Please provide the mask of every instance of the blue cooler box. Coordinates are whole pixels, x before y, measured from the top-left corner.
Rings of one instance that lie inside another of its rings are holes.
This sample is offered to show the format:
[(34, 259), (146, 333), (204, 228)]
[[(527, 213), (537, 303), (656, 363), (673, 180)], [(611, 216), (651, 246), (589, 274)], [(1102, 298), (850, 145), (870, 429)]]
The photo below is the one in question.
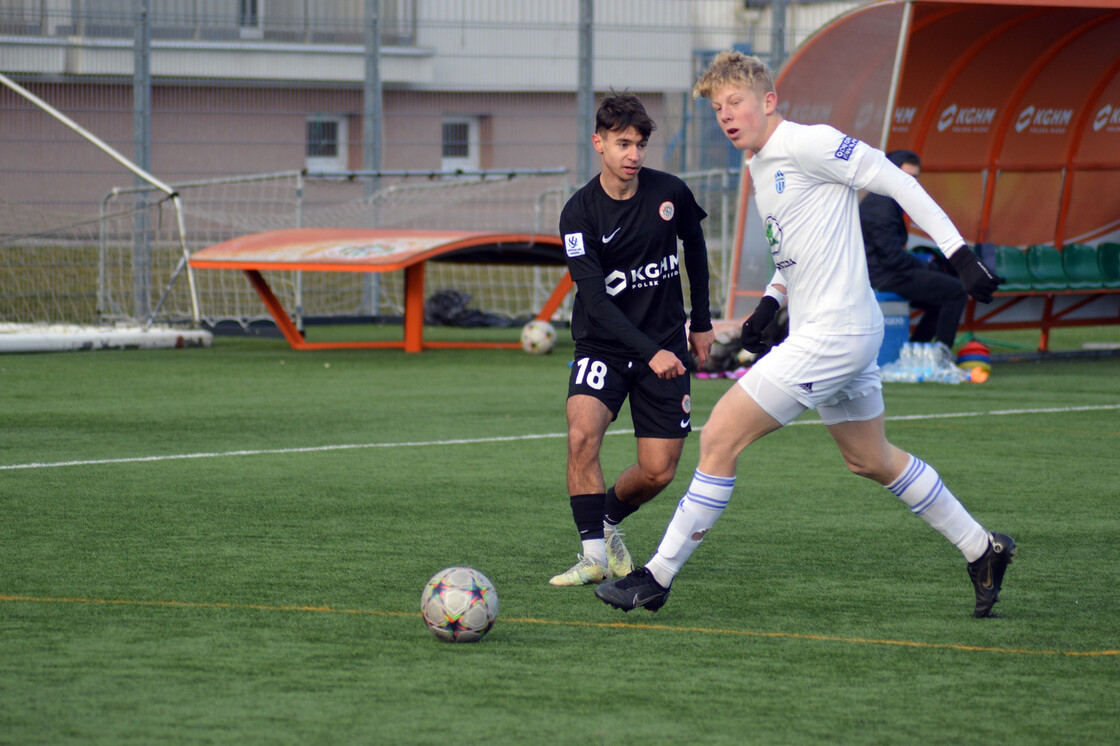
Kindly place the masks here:
[(882, 366), (898, 359), (903, 345), (909, 338), (909, 315), (910, 311), (908, 302), (902, 297), (892, 293), (876, 292), (876, 298), (879, 303), (884, 319), (884, 335), (877, 359), (877, 365)]

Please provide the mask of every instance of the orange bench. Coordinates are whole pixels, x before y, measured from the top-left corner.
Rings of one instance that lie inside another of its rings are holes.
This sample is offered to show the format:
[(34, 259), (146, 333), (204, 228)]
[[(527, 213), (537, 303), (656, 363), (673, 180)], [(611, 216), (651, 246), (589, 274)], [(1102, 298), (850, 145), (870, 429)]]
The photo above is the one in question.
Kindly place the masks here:
[[(519, 348), (518, 342), (424, 341), (424, 268), (427, 261), (452, 260), (462, 262), (553, 265), (567, 265), (560, 236), (529, 234), (434, 230), (349, 229), (298, 228), (253, 234), (204, 248), (191, 256), (190, 265), (195, 269), (236, 270), (244, 272), (289, 344), (295, 349), (400, 348), (407, 352), (419, 352), (426, 348)], [(286, 271), (314, 272), (405, 272), (403, 341), (308, 342), (271, 289), (261, 272)], [(549, 320), (574, 284), (566, 272), (535, 318)]]

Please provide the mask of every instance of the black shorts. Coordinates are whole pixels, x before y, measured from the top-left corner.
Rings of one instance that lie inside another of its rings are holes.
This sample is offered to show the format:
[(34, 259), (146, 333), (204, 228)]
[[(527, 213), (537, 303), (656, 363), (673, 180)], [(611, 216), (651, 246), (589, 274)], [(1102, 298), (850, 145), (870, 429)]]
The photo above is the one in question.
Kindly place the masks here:
[(577, 354), (570, 374), (568, 396), (589, 395), (602, 402), (612, 413), (615, 420), (628, 395), (635, 437), (683, 439), (690, 431), (690, 385), (691, 379), (688, 373), (672, 379), (659, 379), (647, 365), (636, 362)]

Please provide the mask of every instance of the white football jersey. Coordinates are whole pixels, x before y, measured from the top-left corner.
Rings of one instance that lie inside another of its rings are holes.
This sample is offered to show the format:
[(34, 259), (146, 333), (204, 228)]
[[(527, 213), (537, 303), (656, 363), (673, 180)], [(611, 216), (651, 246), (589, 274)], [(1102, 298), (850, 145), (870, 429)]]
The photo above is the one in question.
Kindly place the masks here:
[(776, 270), (787, 287), (791, 333), (807, 323), (829, 334), (874, 334), (882, 328), (883, 318), (869, 281), (858, 211), (858, 195), (880, 168), (879, 159), (869, 157), (867, 165), (861, 162), (875, 150), (827, 125), (803, 125), (783, 120), (760, 151), (748, 161), (757, 202)]

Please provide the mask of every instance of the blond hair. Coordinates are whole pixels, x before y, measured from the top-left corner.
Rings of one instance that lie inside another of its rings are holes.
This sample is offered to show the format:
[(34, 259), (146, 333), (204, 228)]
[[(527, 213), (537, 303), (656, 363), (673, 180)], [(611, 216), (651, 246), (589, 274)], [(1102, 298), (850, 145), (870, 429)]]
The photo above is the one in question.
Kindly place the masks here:
[(737, 51), (723, 51), (718, 54), (697, 81), (693, 89), (693, 98), (709, 98), (718, 89), (730, 84), (748, 87), (763, 95), (770, 92), (775, 92), (774, 77), (770, 69), (760, 58)]

